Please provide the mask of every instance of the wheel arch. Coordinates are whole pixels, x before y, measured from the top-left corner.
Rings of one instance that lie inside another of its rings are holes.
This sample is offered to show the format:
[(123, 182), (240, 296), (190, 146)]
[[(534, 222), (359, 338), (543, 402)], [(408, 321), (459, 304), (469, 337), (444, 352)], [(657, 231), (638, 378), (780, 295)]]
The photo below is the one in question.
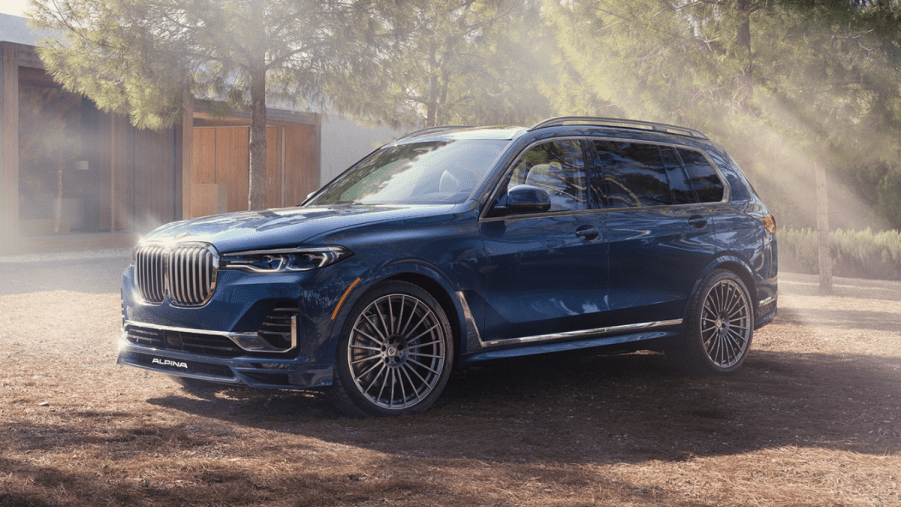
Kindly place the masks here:
[(755, 317), (758, 309), (758, 293), (756, 284), (753, 276), (751, 267), (739, 257), (732, 255), (722, 255), (713, 260), (701, 274), (696, 281), (689, 296), (685, 311), (685, 318), (687, 318), (690, 309), (692, 297), (699, 289), (705, 278), (713, 271), (718, 269), (730, 271), (741, 279), (748, 291)]
[(461, 348), (461, 344), (466, 342), (463, 336), (464, 327), (461, 321), (463, 313), (462, 307), (455, 297), (453, 287), (436, 271), (426, 266), (417, 263), (406, 265), (396, 265), (367, 277), (353, 288), (337, 313), (336, 323), (329, 348), (330, 354), (334, 353), (351, 310), (361, 298), (375, 286), (385, 281), (400, 281), (416, 285), (430, 294), (441, 306), (451, 326), (454, 349), (453, 363), (456, 367), (459, 363)]

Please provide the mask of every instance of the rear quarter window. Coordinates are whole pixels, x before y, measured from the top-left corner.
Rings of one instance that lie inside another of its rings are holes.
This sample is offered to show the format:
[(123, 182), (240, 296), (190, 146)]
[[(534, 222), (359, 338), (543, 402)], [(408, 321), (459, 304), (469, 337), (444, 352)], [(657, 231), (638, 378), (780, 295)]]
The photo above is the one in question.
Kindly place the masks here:
[(691, 186), (697, 195), (699, 202), (706, 203), (715, 202), (719, 202), (723, 199), (724, 191), (724, 186), (716, 171), (703, 154), (697, 151), (684, 149), (679, 148), (678, 151), (683, 163)]
[(669, 180), (672, 196), (673, 204), (693, 204), (697, 202), (697, 198), (674, 148), (669, 146), (661, 146), (660, 150)]

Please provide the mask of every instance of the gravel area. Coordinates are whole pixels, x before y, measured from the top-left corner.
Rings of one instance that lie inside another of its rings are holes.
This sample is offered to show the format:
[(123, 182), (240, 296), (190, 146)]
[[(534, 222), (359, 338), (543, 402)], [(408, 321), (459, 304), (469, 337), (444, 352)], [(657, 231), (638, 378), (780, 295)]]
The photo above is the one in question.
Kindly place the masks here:
[(438, 404), (422, 415), (387, 419), (350, 419), (335, 411), (320, 393), (219, 388), (185, 390), (165, 375), (114, 364), (120, 323), (118, 277), (128, 262), (127, 252), (36, 260), (0, 260), (0, 506), (79, 506), (83, 505), (210, 506), (264, 505), (283, 506), (592, 506), (901, 505), (901, 282), (836, 279), (836, 294), (816, 297), (817, 277), (782, 274), (779, 318), (756, 333), (746, 365), (730, 377), (694, 378), (676, 373), (661, 354), (556, 354), (481, 365), (454, 374)]

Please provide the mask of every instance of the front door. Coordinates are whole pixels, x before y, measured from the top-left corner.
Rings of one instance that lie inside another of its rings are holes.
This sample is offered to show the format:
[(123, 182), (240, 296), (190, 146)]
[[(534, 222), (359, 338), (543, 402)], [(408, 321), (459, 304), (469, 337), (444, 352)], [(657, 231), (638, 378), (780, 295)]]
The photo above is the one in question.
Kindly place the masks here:
[(488, 299), (482, 338), (486, 342), (519, 338), (533, 338), (594, 327), (601, 312), (606, 311), (606, 246), (598, 216), (592, 213), (583, 154), (585, 146), (579, 139), (547, 141), (529, 148), (512, 167), (503, 183), (501, 195), (518, 185), (527, 185), (545, 190), (550, 197), (551, 207), (548, 211), (482, 219), (481, 231), (488, 259), (486, 276)]

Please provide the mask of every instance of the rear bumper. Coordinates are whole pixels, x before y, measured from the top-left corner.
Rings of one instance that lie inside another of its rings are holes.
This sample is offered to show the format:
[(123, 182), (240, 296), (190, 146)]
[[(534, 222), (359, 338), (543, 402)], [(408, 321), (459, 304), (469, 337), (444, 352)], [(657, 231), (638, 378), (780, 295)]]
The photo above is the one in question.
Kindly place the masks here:
[(777, 305), (778, 299), (776, 295), (774, 295), (758, 302), (758, 307), (754, 329), (759, 329), (775, 319), (778, 313), (778, 309)]

